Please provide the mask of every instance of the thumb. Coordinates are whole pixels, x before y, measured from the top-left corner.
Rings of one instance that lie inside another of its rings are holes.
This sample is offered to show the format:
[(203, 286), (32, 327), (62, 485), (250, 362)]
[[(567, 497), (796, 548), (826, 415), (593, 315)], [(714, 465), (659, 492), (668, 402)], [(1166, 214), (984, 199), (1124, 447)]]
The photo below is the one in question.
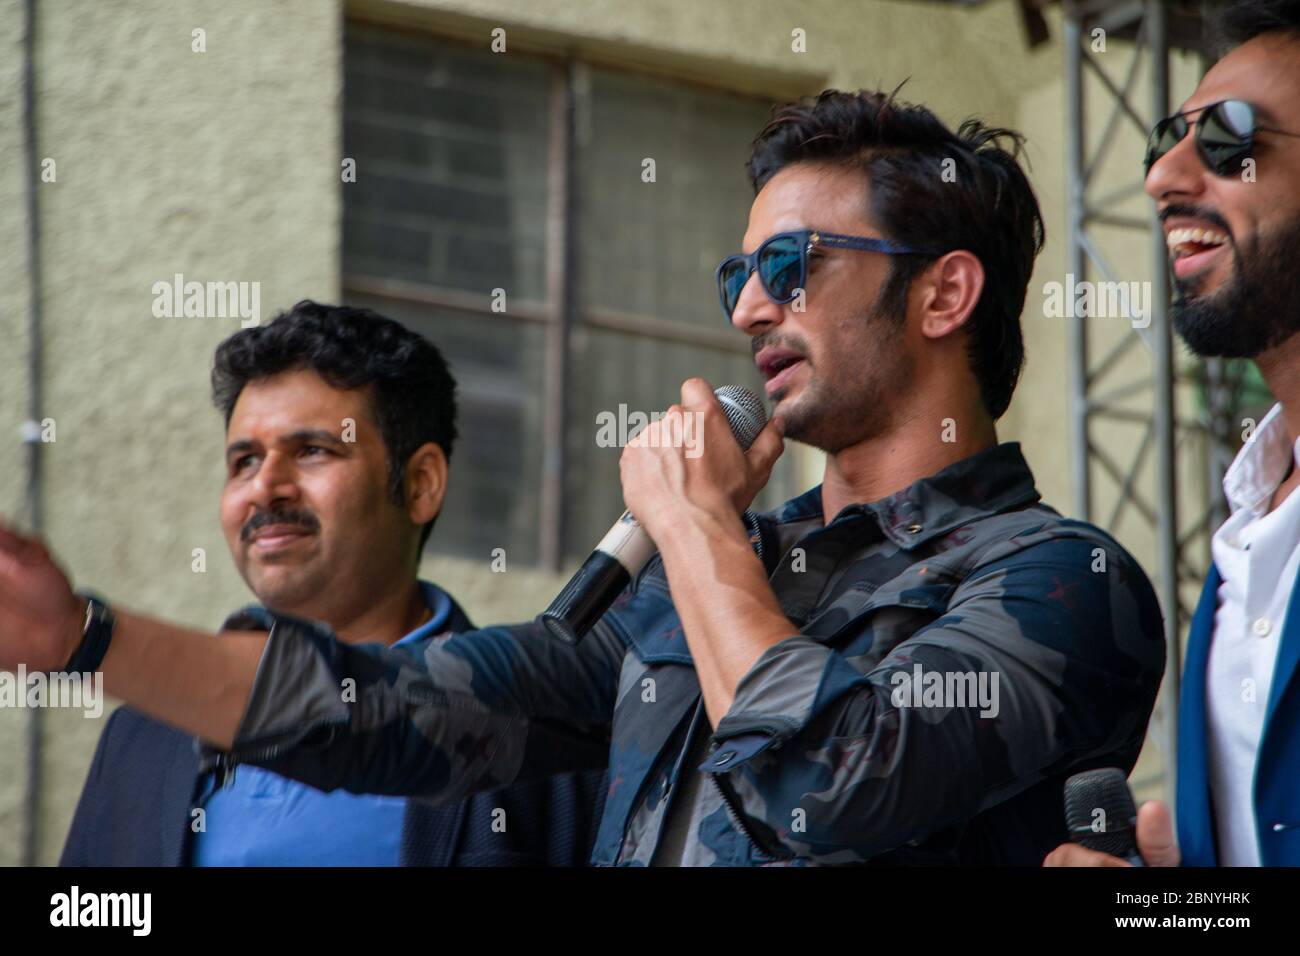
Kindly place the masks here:
[(752, 470), (756, 473), (764, 476), (768, 474), (784, 450), (784, 441), (780, 426), (775, 418), (767, 422), (746, 453), (746, 457)]
[(1139, 852), (1148, 867), (1177, 867), (1180, 862), (1180, 853), (1168, 807), (1160, 801), (1148, 801), (1139, 808), (1136, 827)]

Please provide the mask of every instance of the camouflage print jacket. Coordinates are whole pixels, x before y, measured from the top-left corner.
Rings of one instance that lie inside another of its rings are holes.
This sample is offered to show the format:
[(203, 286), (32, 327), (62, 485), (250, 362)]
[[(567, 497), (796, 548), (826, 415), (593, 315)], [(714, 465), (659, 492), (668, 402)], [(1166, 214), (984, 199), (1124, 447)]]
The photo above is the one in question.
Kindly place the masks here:
[[(849, 506), (823, 527), (820, 489), (812, 489), (770, 514), (744, 516), (782, 608), (799, 630), (764, 653), (738, 685), (731, 710), (714, 730), (709, 727), (692, 658), (658, 558), (647, 567), (575, 650), (529, 624), (499, 626), (396, 648), (338, 643), (324, 625), (278, 616), (227, 764), (252, 763), (321, 788), (419, 796), (439, 803), (551, 772), (609, 766), (610, 787), (592, 861), (599, 865), (649, 864), (672, 811), (676, 847), (667, 862), (728, 865), (878, 863), (1037, 863), (1065, 837), (1061, 783), (1074, 771), (1101, 766), (1133, 768), (1165, 663), (1161, 615), (1149, 582), (1134, 560), (1104, 533), (1042, 505), (1018, 445), (1009, 442), (981, 452), (880, 501)], [(691, 794), (689, 807), (673, 800), (682, 789)]]

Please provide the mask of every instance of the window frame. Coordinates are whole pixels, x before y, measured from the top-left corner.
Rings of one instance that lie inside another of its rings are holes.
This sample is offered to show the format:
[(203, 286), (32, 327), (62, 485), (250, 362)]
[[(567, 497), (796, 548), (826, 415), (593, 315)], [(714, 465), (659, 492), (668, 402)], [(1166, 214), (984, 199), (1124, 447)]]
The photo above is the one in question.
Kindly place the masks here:
[[(342, 293), (388, 299), (496, 321), (537, 323), (544, 327), (542, 383), (543, 458), (539, 476), (538, 568), (553, 573), (563, 571), (569, 506), (563, 491), (569, 468), (566, 434), (570, 404), (573, 329), (581, 327), (624, 333), (658, 341), (690, 345), (748, 358), (752, 352), (747, 338), (719, 327), (712, 329), (647, 314), (599, 306), (580, 306), (578, 294), (579, 204), (582, 198), (575, 175), (578, 162), (576, 115), (587, 106), (581, 99), (590, 87), (586, 73), (595, 64), (577, 56), (562, 56), (532, 50), (517, 55), (548, 66), (548, 148), (546, 176), (545, 300), (511, 297), (508, 313), (493, 311), (491, 292), (474, 293), (428, 283), (339, 270)], [(430, 30), (409, 30), (370, 20), (346, 18), (343, 29), (377, 29), (473, 49), (462, 38)], [(763, 95), (718, 84), (707, 87), (763, 101)], [(667, 77), (690, 87), (707, 85)], [(624, 68), (622, 72), (633, 74), (643, 71)]]

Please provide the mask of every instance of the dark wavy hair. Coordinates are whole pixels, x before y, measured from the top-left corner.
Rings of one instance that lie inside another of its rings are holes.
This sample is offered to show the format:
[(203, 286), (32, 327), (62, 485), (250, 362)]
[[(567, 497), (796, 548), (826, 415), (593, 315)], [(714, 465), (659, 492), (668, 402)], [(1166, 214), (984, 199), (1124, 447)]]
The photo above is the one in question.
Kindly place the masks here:
[[(373, 385), (373, 407), (387, 452), (389, 495), (398, 506), (404, 505), (405, 467), (416, 450), (430, 441), (440, 446), (449, 462), (457, 435), (455, 381), (439, 349), (425, 338), (370, 309), (327, 305), (304, 299), (265, 325), (241, 330), (224, 340), (216, 350), (211, 378), (214, 404), (222, 413), (228, 428), (237, 399), (247, 383), (290, 370), (313, 370), (335, 389), (351, 390)], [(424, 524), (419, 544), (422, 550), (437, 517)]]
[(968, 119), (953, 133), (928, 109), (896, 100), (896, 93), (830, 91), (779, 107), (754, 142), (747, 168), (756, 193), (783, 167), (803, 162), (833, 165), (861, 172), (870, 188), (868, 214), (888, 239), (938, 252), (934, 255), (891, 256), (891, 271), (879, 298), (891, 315), (902, 316), (911, 279), (939, 255), (959, 248), (974, 253), (985, 269), (985, 285), (968, 323), (968, 356), (986, 408), (995, 420), (1007, 410), (1025, 358), (1020, 318), (1035, 258), (1044, 245), (1045, 233), (1038, 202), (1019, 163), (1024, 141), (1019, 133)]
[(1261, 35), (1272, 33), (1288, 34), (1292, 40), (1300, 40), (1300, 0), (1244, 0), (1220, 8), (1209, 16), (1205, 33), (1213, 40), (1216, 54), (1221, 56), (1238, 46)]

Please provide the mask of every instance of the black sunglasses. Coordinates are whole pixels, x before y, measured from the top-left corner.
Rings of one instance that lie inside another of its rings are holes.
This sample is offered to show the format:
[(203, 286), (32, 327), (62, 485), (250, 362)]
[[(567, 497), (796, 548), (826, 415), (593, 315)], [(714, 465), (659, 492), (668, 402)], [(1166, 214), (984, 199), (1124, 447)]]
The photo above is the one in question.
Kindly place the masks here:
[(1186, 136), (1190, 127), (1187, 116), (1200, 112), (1194, 135), (1198, 155), (1206, 167), (1216, 175), (1225, 177), (1240, 173), (1243, 161), (1252, 155), (1255, 135), (1260, 132), (1296, 137), (1300, 135), (1258, 125), (1254, 107), (1246, 101), (1229, 99), (1168, 117), (1158, 122), (1150, 133), (1145, 160), (1145, 173)]
[(739, 297), (751, 274), (757, 270), (763, 290), (774, 303), (783, 304), (792, 301), (800, 289), (806, 288), (809, 255), (815, 246), (852, 249), (895, 255), (913, 254), (932, 255), (937, 253), (915, 249), (884, 239), (819, 232), (814, 230), (799, 230), (775, 234), (764, 241), (753, 253), (734, 255), (723, 260), (717, 269), (716, 276), (722, 308), (729, 323)]

